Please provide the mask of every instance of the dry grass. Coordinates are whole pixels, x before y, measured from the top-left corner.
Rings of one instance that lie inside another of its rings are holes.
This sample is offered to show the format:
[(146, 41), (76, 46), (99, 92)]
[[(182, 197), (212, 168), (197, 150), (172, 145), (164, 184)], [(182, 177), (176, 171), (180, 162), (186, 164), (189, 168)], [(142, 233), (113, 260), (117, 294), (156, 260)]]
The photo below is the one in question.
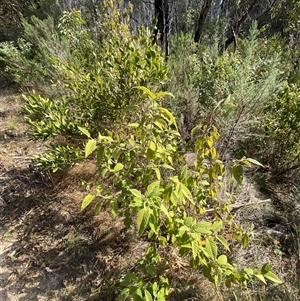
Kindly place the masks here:
[[(80, 213), (80, 204), (86, 193), (81, 184), (83, 180), (89, 183), (95, 182), (96, 167), (90, 162), (77, 165), (70, 169), (54, 174), (34, 168), (28, 159), (37, 152), (42, 152), (44, 147), (43, 143), (28, 141), (28, 128), (24, 125), (20, 112), (22, 102), (20, 96), (8, 91), (0, 95), (0, 235), (1, 242), (0, 249), (0, 300), (85, 300), (89, 301), (96, 300), (106, 301), (116, 300), (119, 280), (130, 271), (134, 271), (148, 244), (147, 240), (137, 239), (135, 229), (124, 227), (122, 220), (112, 218), (108, 209), (95, 216), (91, 210)], [(234, 211), (236, 220), (249, 227), (252, 222), (255, 227), (255, 234), (248, 249), (243, 249), (236, 245), (231, 255), (233, 261), (242, 266), (259, 266), (268, 261), (273, 269), (284, 281), (284, 285), (271, 285), (267, 287), (255, 283), (249, 287), (248, 292), (236, 289), (237, 300), (299, 300), (300, 267), (299, 260), (299, 236), (295, 232), (299, 226), (299, 220), (277, 209), (270, 203), (240, 207)], [(222, 288), (216, 290), (201, 274), (200, 270), (189, 270), (187, 259), (178, 257), (176, 248), (164, 247), (159, 250), (172, 265), (165, 270), (171, 282), (170, 301), (197, 300), (210, 301), (235, 300), (233, 294)], [(236, 203), (251, 202), (264, 199), (250, 182), (246, 181), (242, 188), (233, 187), (233, 192), (239, 195)]]

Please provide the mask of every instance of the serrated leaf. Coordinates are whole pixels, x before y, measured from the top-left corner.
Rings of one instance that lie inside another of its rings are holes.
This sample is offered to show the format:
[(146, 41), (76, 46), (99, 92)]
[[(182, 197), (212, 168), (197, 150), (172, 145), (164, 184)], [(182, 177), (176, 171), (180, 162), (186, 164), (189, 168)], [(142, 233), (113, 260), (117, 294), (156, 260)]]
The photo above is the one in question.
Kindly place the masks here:
[(89, 140), (86, 144), (85, 149), (85, 158), (86, 158), (92, 153), (96, 150), (97, 146), (97, 141), (94, 139)]
[(91, 194), (88, 194), (83, 200), (81, 206), (81, 211), (85, 209), (88, 205), (90, 205), (91, 202), (95, 199), (95, 195)]
[(124, 165), (121, 163), (117, 163), (114, 168), (113, 171), (116, 173), (120, 171), (124, 168)]
[(220, 221), (218, 221), (214, 222), (212, 226), (212, 230), (213, 232), (217, 232), (221, 230), (223, 226), (223, 223), (221, 219)]
[(142, 199), (142, 195), (141, 192), (136, 189), (130, 189), (129, 191), (136, 197)]
[(148, 185), (145, 195), (146, 197), (151, 198), (159, 195), (160, 193), (160, 188), (159, 190), (160, 185), (160, 181), (155, 181), (157, 182), (154, 182), (149, 185)]
[(216, 243), (213, 241), (212, 237), (207, 237), (206, 240), (206, 244), (205, 248), (207, 252), (211, 259), (216, 260), (217, 256), (218, 250)]
[(194, 259), (199, 256), (201, 257), (202, 248), (201, 247), (198, 241), (194, 240), (191, 242), (192, 254)]
[(190, 228), (185, 225), (181, 226), (178, 230), (179, 232), (183, 232), (190, 231)]
[(192, 226), (192, 230), (199, 234), (211, 234), (211, 230), (208, 228), (202, 225), (201, 226), (201, 222), (199, 223), (198, 223)]
[(220, 269), (218, 269), (216, 274), (214, 276), (214, 283), (215, 287), (219, 287), (220, 283), (221, 285), (222, 279), (222, 270)]
[(137, 224), (138, 234), (141, 236), (147, 227), (149, 223), (150, 217), (150, 209), (148, 208), (143, 208), (138, 212), (137, 217)]
[(85, 135), (89, 138), (91, 138), (91, 136), (89, 132), (89, 131), (82, 127), (78, 126), (78, 129)]
[(276, 283), (280, 284), (284, 282), (276, 275), (271, 271), (268, 271), (265, 275), (264, 273), (264, 277), (269, 280), (275, 283)]

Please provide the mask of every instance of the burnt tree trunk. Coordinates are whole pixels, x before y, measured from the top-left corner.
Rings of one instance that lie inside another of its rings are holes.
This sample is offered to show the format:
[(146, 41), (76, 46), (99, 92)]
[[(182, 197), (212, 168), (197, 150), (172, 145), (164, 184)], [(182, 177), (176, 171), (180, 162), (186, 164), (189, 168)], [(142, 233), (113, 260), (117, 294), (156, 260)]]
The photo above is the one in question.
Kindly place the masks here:
[(212, 4), (212, 0), (205, 0), (202, 7), (198, 20), (196, 24), (195, 32), (194, 36), (194, 40), (197, 44), (199, 42), (203, 33), (204, 25), (209, 11)]
[(157, 25), (154, 34), (154, 42), (161, 46), (164, 50), (165, 51), (165, 55), (168, 56), (169, 54), (169, 44), (170, 22), (170, 6), (168, 0), (155, 0), (154, 4), (155, 6), (155, 17), (157, 20)]
[[(163, 45), (164, 37), (164, 29), (165, 25), (164, 12), (164, 0), (155, 0), (154, 4), (155, 6), (155, 17), (157, 20), (157, 25), (154, 34), (154, 39), (155, 43), (162, 45)], [(158, 41), (158, 37), (159, 35), (159, 39)]]

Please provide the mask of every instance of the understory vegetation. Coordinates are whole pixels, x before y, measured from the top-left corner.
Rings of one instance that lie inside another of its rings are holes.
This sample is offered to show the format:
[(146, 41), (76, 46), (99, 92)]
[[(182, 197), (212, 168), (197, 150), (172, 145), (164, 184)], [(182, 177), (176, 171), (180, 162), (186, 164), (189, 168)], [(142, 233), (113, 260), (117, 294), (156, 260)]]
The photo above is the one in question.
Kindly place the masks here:
[[(181, 258), (193, 274), (212, 283), (212, 289), (221, 293), (217, 300), (276, 300), (277, 291), (283, 292), (288, 300), (296, 300), (299, 295), (299, 274), (290, 278), (276, 270), (261, 255), (255, 263), (237, 256), (242, 253), (247, 259), (247, 250), (276, 241), (276, 257), (284, 258), (283, 244), (289, 244), (287, 253), (300, 257), (300, 220), (293, 212), (299, 212), (300, 192), (300, 81), (298, 50), (288, 37), (268, 33), (268, 29), (254, 20), (247, 30), (235, 38), (235, 47), (223, 49), (219, 41), (217, 24), (212, 39), (206, 31), (200, 43), (195, 43), (190, 32), (182, 32), (171, 35), (169, 54), (154, 40), (156, 21), (151, 26), (132, 26), (133, 7), (117, 1), (104, 0), (99, 5), (94, 20), (85, 9), (75, 9), (42, 17), (33, 15), (22, 19), (22, 35), (14, 40), (6, 40), (0, 43), (1, 77), (22, 91), (24, 102), (22, 114), (30, 130), (30, 140), (41, 140), (45, 145), (44, 151), (33, 155), (34, 166), (56, 173), (87, 161), (95, 167), (96, 172), (92, 182), (82, 182), (87, 195), (82, 200), (81, 209), (84, 213), (92, 209), (96, 214), (108, 209), (114, 217), (122, 220), (128, 229), (135, 228), (138, 239), (148, 244), (137, 266), (123, 274), (116, 281), (115, 290), (116, 300), (170, 300), (170, 292), (180, 289), (172, 282), (173, 264), (171, 257)], [(248, 197), (249, 204), (239, 203), (245, 184), (251, 182), (262, 195), (274, 200), (274, 208), (280, 212), (280, 220), (288, 221), (290, 236), (282, 238), (263, 233), (253, 227), (254, 221), (237, 215), (234, 209), (250, 205), (252, 199)], [(288, 194), (290, 199), (282, 201), (280, 193)]]

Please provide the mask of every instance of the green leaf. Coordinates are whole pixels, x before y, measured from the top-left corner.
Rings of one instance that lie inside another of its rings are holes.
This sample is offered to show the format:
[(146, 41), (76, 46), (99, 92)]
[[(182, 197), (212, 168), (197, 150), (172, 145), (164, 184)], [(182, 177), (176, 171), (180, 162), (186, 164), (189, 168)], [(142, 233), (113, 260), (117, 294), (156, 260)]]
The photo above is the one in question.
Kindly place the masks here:
[(168, 120), (177, 128), (177, 126), (175, 118), (170, 111), (165, 108), (161, 107), (158, 108), (160, 112), (164, 115), (164, 117)]
[(150, 217), (150, 209), (146, 207), (147, 208), (143, 208), (138, 212), (137, 217), (137, 224), (138, 234), (141, 236), (147, 227), (149, 223)]
[(124, 165), (121, 163), (117, 163), (114, 168), (114, 172), (116, 173), (120, 171), (124, 168)]
[(198, 241), (194, 240), (191, 243), (192, 252), (193, 256), (194, 259), (199, 256), (200, 258), (201, 256), (202, 249)]
[(100, 165), (103, 159), (104, 155), (104, 150), (105, 150), (104, 146), (100, 146), (97, 152), (97, 164)]
[(217, 246), (213, 240), (212, 237), (207, 237), (206, 240), (206, 244), (205, 248), (207, 252), (211, 259), (216, 260), (217, 256), (218, 250)]
[(254, 164), (259, 166), (264, 167), (264, 165), (263, 165), (259, 162), (256, 160), (251, 158), (247, 158), (246, 160)]
[(243, 173), (244, 175), (243, 169), (241, 165), (234, 165), (231, 169), (232, 174), (235, 179), (239, 185), (241, 185), (243, 180)]
[(153, 141), (149, 141), (149, 142), (148, 146), (151, 151), (156, 152), (156, 145)]
[(123, 108), (123, 112), (135, 111), (138, 107), (137, 105), (129, 105)]
[(153, 277), (157, 276), (157, 269), (152, 265), (150, 265), (146, 267), (146, 271), (149, 275)]
[(227, 241), (223, 236), (219, 235), (216, 236), (216, 237), (221, 244), (230, 252), (230, 250), (229, 245)]
[(223, 223), (221, 219), (220, 221), (218, 221), (214, 222), (212, 226), (212, 230), (213, 232), (217, 232), (221, 230), (223, 226)]
[(261, 274), (255, 274), (255, 278), (256, 277), (265, 284), (267, 284), (263, 275)]
[(220, 283), (221, 285), (222, 279), (222, 269), (219, 268), (217, 271), (217, 272), (214, 276), (214, 283), (215, 287), (219, 287)]
[(192, 226), (192, 230), (199, 234), (211, 234), (211, 232), (212, 224), (208, 222), (204, 221), (200, 221), (202, 222), (196, 223), (196, 224)]
[(185, 197), (191, 201), (193, 200), (192, 194), (191, 193), (189, 189), (182, 183), (180, 183), (180, 191), (178, 191), (178, 193), (182, 192)]
[(92, 139), (88, 141), (85, 147), (85, 158), (86, 158), (92, 153), (96, 150), (97, 146), (97, 141), (94, 139)]
[(130, 273), (128, 274), (124, 277), (120, 283), (121, 286), (126, 287), (130, 286), (131, 285), (136, 281), (137, 277), (135, 273)]
[(276, 275), (271, 271), (268, 271), (265, 275), (264, 273), (264, 277), (273, 282), (276, 283), (280, 284), (284, 282)]
[(178, 179), (181, 181), (185, 180), (185, 179), (188, 174), (188, 170), (187, 165), (185, 165), (181, 168), (180, 173)]
[(163, 203), (161, 203), (160, 208), (161, 211), (169, 218), (170, 218), (170, 215), (167, 209)]
[(169, 96), (175, 99), (174, 95), (172, 93), (168, 92), (160, 91), (162, 92), (158, 92), (156, 95), (156, 98), (165, 97), (165, 96)]
[(153, 169), (155, 172), (158, 180), (160, 181), (161, 179), (161, 174), (159, 168), (153, 168)]
[(159, 244), (163, 246), (167, 245), (167, 240), (164, 236), (160, 236), (158, 239)]
[(148, 89), (146, 87), (142, 86), (137, 86), (133, 88), (138, 89), (144, 92), (153, 100), (156, 98), (156, 95)]
[(145, 301), (153, 301), (152, 295), (151, 295), (149, 291), (145, 289), (144, 293), (145, 291)]
[(89, 138), (91, 138), (91, 136), (88, 130), (86, 130), (86, 129), (79, 126), (78, 125), (78, 129), (85, 135)]
[(129, 189), (130, 192), (136, 197), (142, 199), (142, 195), (141, 192), (136, 189)]
[(187, 217), (184, 221), (184, 224), (188, 227), (190, 227), (194, 221), (195, 220), (191, 217)]
[(159, 190), (160, 185), (160, 181), (155, 181), (157, 182), (154, 182), (149, 185), (148, 185), (145, 195), (146, 197), (151, 198), (158, 196), (160, 193), (160, 188)]
[(81, 206), (81, 211), (85, 209), (95, 198), (95, 195), (91, 194), (88, 194), (83, 200)]
[(242, 244), (245, 249), (248, 245), (249, 243), (249, 237), (247, 233), (244, 233), (242, 237)]
[(270, 268), (269, 263), (266, 263), (266, 265), (265, 263), (261, 269), (262, 274), (265, 274), (269, 272), (270, 270)]
[(220, 255), (217, 260), (217, 263), (220, 265), (226, 265), (227, 263), (227, 259), (226, 255)]

